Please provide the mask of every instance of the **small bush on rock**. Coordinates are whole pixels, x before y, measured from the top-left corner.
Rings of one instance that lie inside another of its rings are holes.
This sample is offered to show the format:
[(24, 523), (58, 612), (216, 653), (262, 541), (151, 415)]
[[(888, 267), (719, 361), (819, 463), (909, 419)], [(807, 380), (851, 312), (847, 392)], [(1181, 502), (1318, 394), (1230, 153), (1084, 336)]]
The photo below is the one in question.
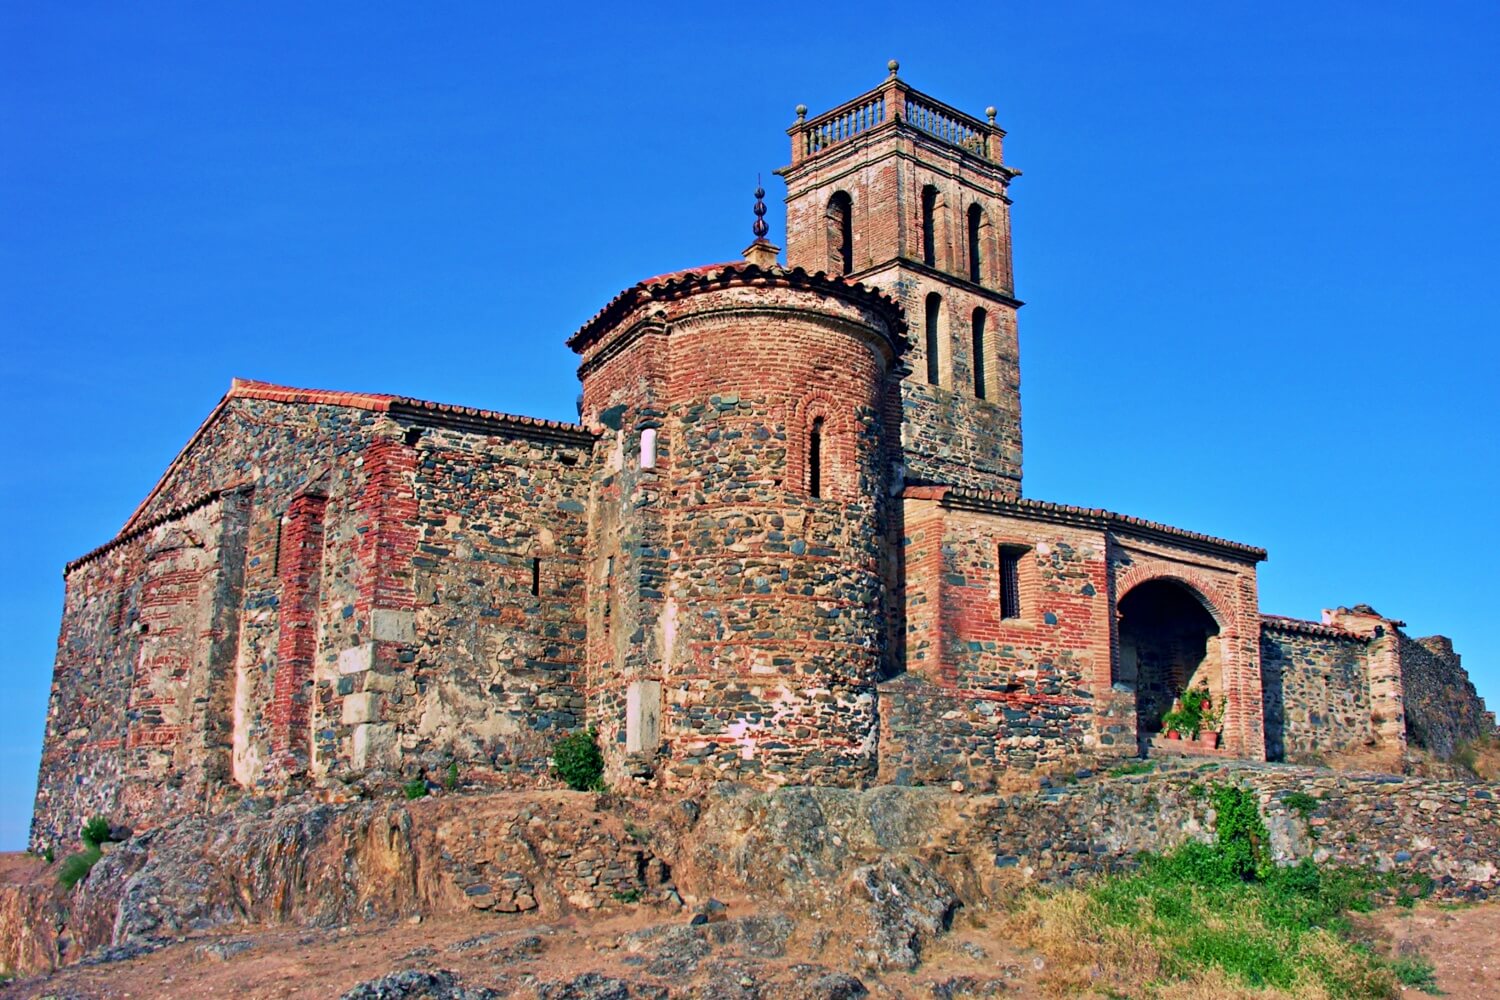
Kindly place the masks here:
[(80, 838), (85, 845), (96, 847), (110, 840), (110, 823), (102, 816), (96, 815), (88, 820), (84, 825), (81, 832)]
[(554, 744), (552, 759), (554, 774), (572, 789), (580, 791), (599, 791), (603, 789), (603, 779), (604, 763), (602, 754), (597, 744), (597, 731), (591, 728), (585, 731), (576, 732), (563, 737)]
[(404, 796), (408, 800), (414, 800), (424, 797), (428, 795), (427, 783), (425, 779), (418, 777), (406, 783), (402, 787)]

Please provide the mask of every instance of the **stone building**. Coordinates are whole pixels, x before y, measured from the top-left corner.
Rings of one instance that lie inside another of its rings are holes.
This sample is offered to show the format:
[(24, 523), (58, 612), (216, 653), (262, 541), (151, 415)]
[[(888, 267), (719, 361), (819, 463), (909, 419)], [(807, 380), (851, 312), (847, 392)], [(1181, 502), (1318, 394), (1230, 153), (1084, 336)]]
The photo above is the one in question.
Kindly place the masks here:
[[(1131, 517), (1023, 497), (1017, 300), (1011, 270), (1010, 185), (1021, 173), (1003, 161), (1003, 130), (910, 88), (892, 69), (878, 88), (791, 127), (786, 266), (760, 224), (744, 259), (651, 277), (620, 293), (567, 341), (580, 357), (580, 422), (567, 424), (381, 394), (302, 390), (237, 379), (114, 539), (70, 564), (33, 828), (34, 847), (66, 843), (93, 813), (141, 828), (183, 811), (213, 810), (238, 795), (384, 786), (458, 766), (466, 781), (504, 787), (546, 782), (552, 742), (582, 727), (597, 728), (611, 779), (659, 789), (716, 777), (763, 783), (992, 782), (998, 772), (1079, 755), (1189, 752), (1272, 759), (1375, 749), (1397, 759), (1410, 742), (1441, 754), (1494, 727), (1446, 638), (1413, 639), (1363, 605), (1302, 622), (1259, 614), (1255, 580), (1263, 549)], [(1165, 740), (1161, 717), (1183, 693), (1202, 687), (1222, 717), (1206, 740)]]

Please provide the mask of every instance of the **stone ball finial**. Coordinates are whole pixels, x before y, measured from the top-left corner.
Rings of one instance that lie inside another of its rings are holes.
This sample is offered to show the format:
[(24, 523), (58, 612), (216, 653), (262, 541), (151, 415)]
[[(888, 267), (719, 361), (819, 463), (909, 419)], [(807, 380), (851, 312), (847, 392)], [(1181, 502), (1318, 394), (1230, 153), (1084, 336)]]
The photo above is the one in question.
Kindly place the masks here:
[(985, 110), (988, 120), (991, 125), (995, 124), (997, 110), (995, 106), (991, 105), (986, 108)]
[(795, 112), (797, 116), (797, 121), (801, 122), (804, 120), (808, 111), (808, 106), (804, 104), (798, 104), (795, 108)]
[(888, 63), (888, 68), (891, 76), (896, 76), (899, 69), (899, 62), (892, 58)]

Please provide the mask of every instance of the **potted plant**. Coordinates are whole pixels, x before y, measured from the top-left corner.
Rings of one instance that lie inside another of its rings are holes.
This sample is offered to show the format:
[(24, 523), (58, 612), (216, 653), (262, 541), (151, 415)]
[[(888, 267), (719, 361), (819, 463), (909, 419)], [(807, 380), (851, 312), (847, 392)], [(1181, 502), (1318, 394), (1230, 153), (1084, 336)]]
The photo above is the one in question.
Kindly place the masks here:
[(1205, 703), (1201, 724), (1201, 741), (1210, 749), (1216, 749), (1220, 746), (1225, 705), (1222, 701), (1218, 704)]
[(1167, 739), (1172, 740), (1180, 740), (1186, 728), (1187, 718), (1180, 698), (1174, 698), (1171, 708), (1161, 717), (1162, 729)]

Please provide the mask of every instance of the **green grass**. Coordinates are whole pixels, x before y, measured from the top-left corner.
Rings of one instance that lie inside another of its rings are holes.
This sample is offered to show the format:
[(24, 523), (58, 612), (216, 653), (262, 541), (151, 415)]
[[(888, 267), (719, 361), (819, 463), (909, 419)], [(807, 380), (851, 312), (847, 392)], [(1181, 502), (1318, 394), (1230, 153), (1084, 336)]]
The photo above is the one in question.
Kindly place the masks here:
[(1119, 765), (1106, 773), (1111, 777), (1119, 777), (1151, 773), (1155, 767), (1155, 762), (1147, 760), (1138, 760)]
[(64, 888), (71, 889), (88, 874), (94, 865), (103, 855), (97, 844), (87, 844), (84, 850), (69, 856), (63, 860), (58, 871), (58, 879)]
[[(1431, 965), (1418, 958), (1386, 960), (1355, 936), (1349, 915), (1370, 910), (1381, 897), (1414, 898), (1423, 886), (1408, 877), (1317, 865), (1310, 858), (1283, 868), (1270, 862), (1267, 834), (1252, 792), (1221, 784), (1204, 789), (1216, 813), (1215, 843), (1191, 842), (1166, 855), (1143, 855), (1138, 871), (1104, 879), (1032, 904), (1024, 921), (1036, 946), (1045, 950), (1046, 942), (1087, 942), (1073, 962), (1081, 968), (1112, 969), (1124, 981), (1109, 984), (1151, 995), (1169, 983), (1211, 983), (1216, 975), (1250, 988), (1360, 998), (1389, 997), (1398, 982), (1418, 986), (1424, 968), (1431, 983)], [(1097, 952), (1089, 954), (1090, 941), (1097, 943)]]
[(1299, 813), (1304, 820), (1309, 819), (1320, 805), (1320, 800), (1316, 797), (1301, 791), (1294, 791), (1282, 796), (1281, 801), (1289, 810)]
[(1413, 987), (1431, 995), (1442, 995), (1443, 991), (1437, 987), (1434, 967), (1430, 961), (1419, 955), (1398, 957), (1391, 964), (1391, 970), (1403, 986)]

